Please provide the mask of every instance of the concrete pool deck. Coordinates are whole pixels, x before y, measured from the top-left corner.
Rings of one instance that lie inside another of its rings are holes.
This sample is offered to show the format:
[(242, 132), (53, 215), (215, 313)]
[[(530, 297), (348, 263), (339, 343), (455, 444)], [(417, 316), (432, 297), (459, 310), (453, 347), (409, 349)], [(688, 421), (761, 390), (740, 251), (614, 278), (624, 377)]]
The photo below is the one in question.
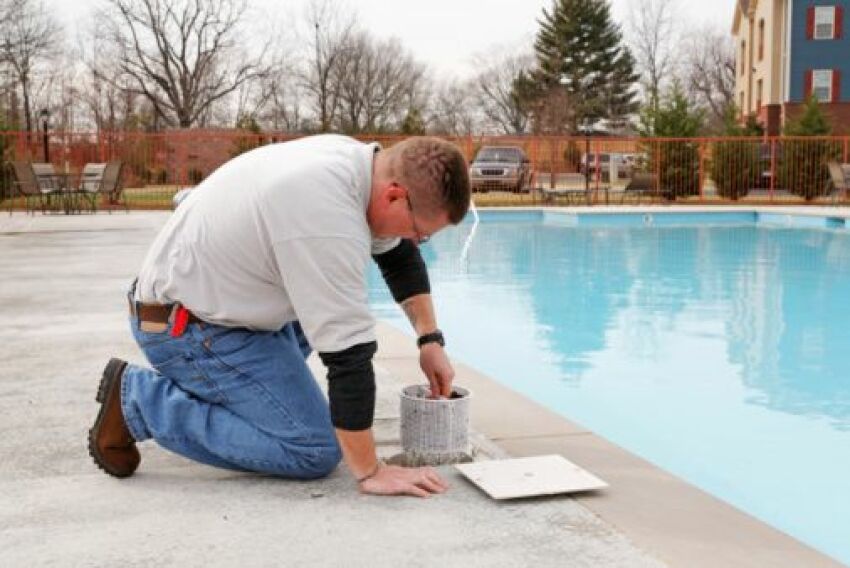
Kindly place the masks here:
[[(0, 565), (193, 565), (424, 566), (438, 564), (450, 566), (530, 565), (545, 566), (839, 566), (836, 562), (532, 402), (458, 362), (458, 383), (473, 389), (472, 420), (480, 453), (498, 457), (502, 451), (518, 456), (559, 453), (610, 482), (611, 488), (594, 494), (508, 502), (492, 502), (449, 468), (440, 468), (452, 485), (449, 493), (424, 501), (408, 498), (381, 498), (358, 495), (344, 466), (327, 479), (306, 483), (222, 471), (194, 464), (147, 443), (142, 446), (143, 463), (137, 475), (123, 482), (105, 476), (92, 465), (85, 449), (85, 433), (96, 410), (93, 393), (102, 364), (111, 354), (139, 362), (144, 360), (127, 332), (123, 292), (167, 212), (74, 216), (0, 216), (0, 314), (0, 432)], [(416, 352), (409, 337), (382, 324), (376, 365), (379, 387), (376, 432), (384, 456), (397, 452), (397, 393), (403, 383), (420, 382)]]

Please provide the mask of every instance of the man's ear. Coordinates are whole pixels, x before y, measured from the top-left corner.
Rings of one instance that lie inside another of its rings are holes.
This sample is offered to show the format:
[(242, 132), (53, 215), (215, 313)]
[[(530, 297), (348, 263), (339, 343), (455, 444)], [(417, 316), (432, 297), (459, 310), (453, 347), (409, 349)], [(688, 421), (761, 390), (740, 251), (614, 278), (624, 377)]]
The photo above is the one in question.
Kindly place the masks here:
[(407, 190), (399, 185), (395, 183), (391, 183), (386, 187), (385, 191), (385, 195), (389, 203), (391, 203), (399, 199), (405, 199), (407, 196)]

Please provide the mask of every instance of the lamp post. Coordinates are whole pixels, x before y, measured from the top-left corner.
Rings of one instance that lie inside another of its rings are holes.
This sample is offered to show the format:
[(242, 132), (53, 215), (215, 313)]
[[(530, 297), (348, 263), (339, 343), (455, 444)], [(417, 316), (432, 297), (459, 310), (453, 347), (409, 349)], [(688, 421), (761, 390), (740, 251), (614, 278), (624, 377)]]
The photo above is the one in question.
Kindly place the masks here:
[(49, 124), (48, 125), (49, 114), (50, 114), (48, 109), (44, 108), (39, 113), (42, 120), (43, 132), (43, 146), (44, 160), (46, 163), (50, 163), (49, 150), (48, 130)]

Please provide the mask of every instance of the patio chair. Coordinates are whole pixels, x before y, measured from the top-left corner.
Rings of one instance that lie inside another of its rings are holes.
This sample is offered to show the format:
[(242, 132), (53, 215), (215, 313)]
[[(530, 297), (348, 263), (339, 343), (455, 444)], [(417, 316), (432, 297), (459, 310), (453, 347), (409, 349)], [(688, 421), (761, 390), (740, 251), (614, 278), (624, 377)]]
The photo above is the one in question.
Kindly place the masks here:
[(657, 190), (657, 175), (652, 173), (638, 172), (634, 172), (631, 179), (624, 189), (622, 195), (621, 203), (624, 203), (627, 195), (634, 195), (638, 204), (643, 196), (647, 196), (650, 203)]
[(586, 201), (588, 197), (586, 189), (586, 179), (583, 173), (569, 173), (565, 174), (561, 174), (556, 177), (556, 182), (559, 187), (551, 188), (540, 188), (546, 203), (554, 203), (562, 199), (568, 204), (581, 204), (582, 201)]
[[(106, 196), (109, 203), (122, 204), (128, 213), (129, 209), (126, 199), (123, 199), (123, 191), (121, 187), (121, 177), (123, 166), (123, 161), (111, 161), (105, 164), (87, 164), (84, 168), (79, 189), (76, 193), (87, 201), (92, 212), (96, 212), (98, 199), (102, 196)], [(111, 214), (111, 207), (106, 210)]]
[(831, 193), (833, 204), (837, 201), (839, 194), (845, 199), (847, 198), (847, 194), (850, 189), (850, 180), (847, 175), (848, 171), (845, 167), (835, 161), (827, 163), (830, 177), (828, 184), (832, 186)]
[(38, 184), (42, 190), (60, 191), (63, 189), (59, 180), (57, 177), (55, 169), (52, 163), (32, 163), (31, 165), (36, 177)]
[(47, 207), (52, 205), (52, 198), (59, 193), (58, 190), (48, 186), (44, 186), (40, 183), (32, 164), (28, 162), (18, 161), (12, 161), (12, 167), (15, 177), (13, 184), (13, 195), (10, 201), (10, 207), (9, 211), (11, 216), (15, 194), (24, 197), (26, 212), (35, 212), (35, 206), (39, 205), (43, 213), (45, 212)]
[(96, 192), (102, 180), (107, 163), (86, 163), (81, 173), (79, 190)]

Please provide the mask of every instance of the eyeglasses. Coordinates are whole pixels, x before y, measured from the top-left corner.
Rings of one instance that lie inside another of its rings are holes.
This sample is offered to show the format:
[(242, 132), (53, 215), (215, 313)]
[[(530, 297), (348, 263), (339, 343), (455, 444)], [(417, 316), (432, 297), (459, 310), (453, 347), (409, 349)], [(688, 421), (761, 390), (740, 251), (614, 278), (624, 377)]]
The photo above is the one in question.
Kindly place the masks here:
[(420, 231), (417, 224), (415, 215), (411, 200), (408, 193), (406, 199), (410, 213), (413, 230), (416, 235), (417, 243), (420, 244), (428, 242), (431, 236)]

